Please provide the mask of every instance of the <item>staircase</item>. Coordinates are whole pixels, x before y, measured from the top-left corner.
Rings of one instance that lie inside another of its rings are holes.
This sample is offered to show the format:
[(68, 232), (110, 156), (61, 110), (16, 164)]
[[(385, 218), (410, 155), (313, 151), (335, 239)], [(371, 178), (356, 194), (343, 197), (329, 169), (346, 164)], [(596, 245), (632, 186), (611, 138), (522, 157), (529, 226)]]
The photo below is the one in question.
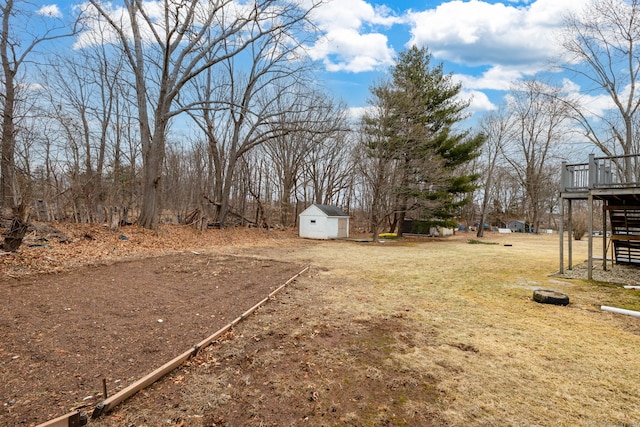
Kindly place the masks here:
[(611, 227), (611, 241), (613, 245), (615, 260), (617, 264), (627, 264), (636, 266), (640, 266), (640, 205), (619, 205), (617, 206), (606, 206), (605, 209), (608, 210)]

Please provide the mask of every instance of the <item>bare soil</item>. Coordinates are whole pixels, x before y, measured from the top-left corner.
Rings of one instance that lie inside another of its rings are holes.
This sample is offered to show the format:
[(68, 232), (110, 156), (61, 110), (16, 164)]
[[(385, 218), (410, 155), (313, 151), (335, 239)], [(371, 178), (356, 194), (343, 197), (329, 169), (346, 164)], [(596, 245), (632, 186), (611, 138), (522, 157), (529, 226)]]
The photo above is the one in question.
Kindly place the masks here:
[[(57, 239), (45, 238), (43, 233), (34, 232), (17, 254), (3, 254), (0, 260), (0, 291), (4, 301), (0, 310), (0, 426), (34, 426), (77, 409), (90, 411), (103, 397), (103, 380), (110, 395), (190, 348), (236, 318), (302, 269), (301, 265), (272, 260), (187, 250), (177, 251), (171, 248), (189, 240), (192, 230), (173, 230), (160, 236), (145, 236), (146, 230), (128, 229), (127, 234), (138, 237), (136, 243), (98, 227), (80, 226), (71, 233), (68, 225), (66, 232), (55, 231)], [(262, 239), (258, 236), (248, 236), (226, 238), (240, 244)], [(128, 257), (107, 256), (114, 253), (114, 245), (122, 245)], [(130, 249), (124, 245), (137, 245), (141, 250)]]
[[(460, 235), (445, 239), (405, 239), (377, 244), (359, 242), (299, 240), (292, 231), (220, 230), (199, 233), (187, 228), (167, 227), (156, 233), (134, 228), (123, 230), (128, 240), (101, 227), (58, 226), (38, 229), (17, 255), (0, 255), (0, 290), (8, 296), (0, 310), (0, 370), (1, 426), (33, 425), (78, 408), (89, 413), (101, 398), (103, 377), (111, 393), (125, 387), (219, 329), (305, 266), (312, 267), (226, 335), (175, 371), (88, 425), (97, 427), (392, 426), (556, 426), (635, 425), (640, 418), (640, 383), (633, 380), (640, 369), (640, 324), (636, 318), (600, 311), (600, 304), (640, 310), (639, 294), (621, 287), (640, 277), (637, 269), (596, 282), (549, 275), (557, 271), (557, 236), (490, 235), (478, 244), (470, 244), (474, 236)], [(568, 307), (534, 303), (532, 291), (539, 288), (559, 290), (572, 298)], [(579, 241), (574, 247), (576, 259), (582, 260), (587, 246)]]
[(117, 263), (112, 265), (83, 267), (65, 273), (2, 281), (0, 290), (6, 301), (0, 308), (0, 397), (2, 404), (2, 425), (33, 425), (66, 413), (75, 408), (90, 408), (102, 399), (102, 380), (106, 379), (107, 389), (111, 393), (129, 384), (185, 351), (240, 315), (301, 269), (298, 265), (251, 258), (185, 253)]

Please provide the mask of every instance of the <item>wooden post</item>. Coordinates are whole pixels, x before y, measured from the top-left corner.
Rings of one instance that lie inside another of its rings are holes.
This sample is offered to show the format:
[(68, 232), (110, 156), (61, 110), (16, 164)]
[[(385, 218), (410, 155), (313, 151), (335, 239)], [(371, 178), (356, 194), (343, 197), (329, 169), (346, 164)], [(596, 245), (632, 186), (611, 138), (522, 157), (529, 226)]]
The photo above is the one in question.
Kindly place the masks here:
[(573, 269), (573, 264), (572, 260), (573, 258), (572, 249), (573, 241), (572, 237), (573, 233), (572, 210), (572, 201), (570, 198), (568, 201), (568, 259), (568, 269), (571, 270)]
[(587, 262), (588, 274), (588, 280), (592, 280), (593, 256), (593, 196), (591, 192), (589, 192), (588, 199), (588, 258)]
[(597, 165), (595, 160), (595, 156), (592, 152), (589, 156), (588, 177), (588, 189), (590, 190), (594, 188), (597, 181)]
[(606, 246), (607, 240), (607, 227), (606, 210), (605, 208), (608, 203), (605, 199), (602, 202), (602, 230), (603, 238), (602, 236), (603, 242), (602, 240), (603, 270), (607, 272), (607, 244)]
[(561, 195), (560, 200), (560, 210), (559, 233), (560, 247), (559, 250), (559, 273), (564, 275), (564, 200)]

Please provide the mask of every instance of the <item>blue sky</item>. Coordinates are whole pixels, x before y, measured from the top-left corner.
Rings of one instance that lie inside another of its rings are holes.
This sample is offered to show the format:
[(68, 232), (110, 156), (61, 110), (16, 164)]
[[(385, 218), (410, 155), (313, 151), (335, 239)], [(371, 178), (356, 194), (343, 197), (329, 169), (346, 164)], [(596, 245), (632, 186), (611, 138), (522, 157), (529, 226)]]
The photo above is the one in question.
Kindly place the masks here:
[(450, 72), (463, 84), (465, 96), (472, 100), (471, 110), (477, 113), (494, 109), (509, 88), (511, 82), (543, 72), (560, 53), (555, 37), (567, 13), (579, 11), (586, 3), (582, 0), (464, 0), (447, 1), (427, 0), (395, 0), (377, 1), (355, 0), (334, 0), (319, 9), (317, 19), (327, 38), (325, 42), (312, 47), (311, 54), (323, 67), (318, 77), (337, 95), (345, 99), (350, 107), (356, 109), (366, 104), (370, 85), (381, 78), (388, 70), (397, 54), (413, 44), (428, 47), (436, 64), (443, 61), (446, 72)]
[[(317, 79), (337, 98), (344, 100), (355, 113), (366, 106), (370, 86), (381, 79), (393, 64), (398, 53), (414, 44), (429, 47), (435, 64), (443, 62), (445, 71), (453, 73), (455, 79), (462, 83), (465, 97), (472, 100), (470, 111), (480, 113), (494, 109), (509, 89), (510, 83), (520, 78), (532, 76), (547, 69), (550, 61), (559, 55), (558, 45), (554, 38), (566, 13), (577, 11), (584, 7), (584, 0), (330, 0), (315, 11), (313, 18), (325, 36), (309, 48), (309, 54), (318, 64)], [(68, 14), (75, 0), (65, 0), (57, 4), (52, 3), (42, 8), (52, 14)], [(305, 3), (312, 0), (298, 0)]]

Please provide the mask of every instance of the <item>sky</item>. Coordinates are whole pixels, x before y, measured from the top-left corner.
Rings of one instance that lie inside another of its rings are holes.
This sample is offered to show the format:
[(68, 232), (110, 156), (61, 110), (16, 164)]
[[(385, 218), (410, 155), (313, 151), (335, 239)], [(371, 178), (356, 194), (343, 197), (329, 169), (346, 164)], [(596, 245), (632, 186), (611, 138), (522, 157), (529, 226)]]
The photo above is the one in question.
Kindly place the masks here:
[(311, 56), (323, 65), (319, 77), (338, 96), (344, 98), (351, 108), (357, 109), (366, 105), (371, 84), (380, 81), (388, 72), (399, 52), (415, 45), (428, 48), (435, 64), (443, 63), (445, 73), (451, 73), (463, 86), (463, 96), (471, 100), (470, 110), (479, 113), (495, 109), (510, 88), (511, 82), (521, 78), (530, 77), (548, 70), (550, 62), (559, 56), (560, 52), (556, 37), (567, 13), (579, 11), (585, 6), (584, 0), (465, 0), (440, 1), (436, 0), (396, 0), (376, 1), (354, 0), (335, 0), (318, 11), (318, 22), (327, 35), (327, 40), (312, 47)]
[[(331, 0), (314, 11), (313, 18), (325, 37), (308, 47), (308, 53), (317, 65), (316, 79), (336, 98), (344, 101), (356, 116), (367, 104), (371, 86), (386, 76), (400, 52), (414, 45), (429, 48), (434, 66), (442, 62), (445, 73), (452, 73), (455, 80), (462, 83), (464, 98), (472, 101), (469, 110), (475, 114), (493, 110), (502, 102), (513, 81), (543, 73), (560, 53), (555, 37), (567, 13), (578, 11), (584, 7), (584, 0)], [(77, 1), (64, 0), (60, 3), (45, 4), (39, 12), (52, 15), (65, 14)]]

